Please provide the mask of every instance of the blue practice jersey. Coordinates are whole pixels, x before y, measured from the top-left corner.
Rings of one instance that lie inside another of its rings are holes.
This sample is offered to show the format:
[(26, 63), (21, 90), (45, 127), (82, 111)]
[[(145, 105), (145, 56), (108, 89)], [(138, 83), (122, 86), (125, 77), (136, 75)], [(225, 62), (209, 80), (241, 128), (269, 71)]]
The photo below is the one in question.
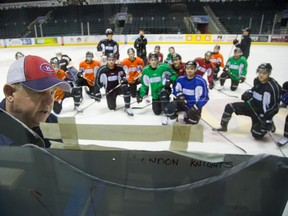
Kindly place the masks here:
[(182, 76), (177, 79), (175, 84), (174, 87), (174, 95), (176, 96), (183, 93), (187, 102), (187, 106), (191, 107), (196, 104), (200, 109), (208, 102), (209, 98), (208, 94), (208, 90), (206, 82), (201, 76), (197, 75), (192, 79), (188, 79), (187, 76)]

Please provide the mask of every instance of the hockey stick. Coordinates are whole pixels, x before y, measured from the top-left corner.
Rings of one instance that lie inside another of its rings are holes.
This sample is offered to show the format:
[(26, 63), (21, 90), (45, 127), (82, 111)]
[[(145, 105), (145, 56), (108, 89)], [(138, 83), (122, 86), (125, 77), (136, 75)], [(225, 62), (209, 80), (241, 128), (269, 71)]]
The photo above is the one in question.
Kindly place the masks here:
[(109, 91), (102, 95), (103, 97), (108, 95), (116, 89), (120, 87), (121, 85), (121, 83), (118, 84), (118, 85), (111, 89)]
[[(234, 143), (228, 138), (219, 131), (215, 131), (230, 143), (234, 146), (242, 151), (246, 154), (247, 154), (246, 150), (242, 148)], [(200, 119), (210, 127), (211, 127), (214, 132), (213, 127), (214, 129), (214, 127), (200, 116)]]
[(143, 109), (153, 104), (151, 103), (147, 104), (143, 106), (133, 107), (130, 109)]
[(253, 86), (248, 83), (249, 82), (244, 81), (245, 84), (252, 88)]
[[(228, 60), (231, 56), (231, 54), (233, 49), (235, 45), (233, 44), (228, 57)], [(238, 34), (237, 34), (235, 39), (239, 38), (238, 37)], [(234, 39), (232, 42), (233, 43)]]
[(91, 106), (95, 103), (96, 103), (96, 100), (94, 100), (94, 101), (83, 108), (79, 109), (81, 108), (76, 108), (75, 106), (76, 112), (77, 110), (76, 114), (72, 115), (75, 116), (80, 113), (84, 113), (82, 112)]
[(235, 98), (240, 98), (238, 96), (229, 94), (225, 92), (220, 89), (214, 88), (215, 89), (219, 92), (227, 96)]

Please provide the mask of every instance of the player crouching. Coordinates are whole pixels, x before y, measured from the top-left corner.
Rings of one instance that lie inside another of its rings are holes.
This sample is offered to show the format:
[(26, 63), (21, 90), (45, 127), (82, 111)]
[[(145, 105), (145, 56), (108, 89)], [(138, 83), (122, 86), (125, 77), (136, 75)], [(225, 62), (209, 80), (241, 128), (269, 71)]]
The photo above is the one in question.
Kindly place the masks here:
[(118, 95), (123, 94), (124, 96), (125, 107), (125, 111), (129, 116), (133, 116), (134, 115), (132, 110), (130, 107), (131, 96), (127, 78), (122, 66), (118, 64), (115, 63), (116, 59), (113, 53), (109, 53), (107, 57), (107, 65), (104, 65), (100, 67), (98, 71), (97, 76), (95, 83), (96, 92), (100, 92), (100, 87), (104, 87), (106, 91), (106, 96), (108, 108), (111, 110), (115, 110), (116, 108), (116, 99)]
[(206, 82), (200, 75), (196, 75), (197, 67), (197, 63), (194, 61), (188, 61), (185, 67), (186, 75), (179, 77), (176, 81), (173, 93), (176, 97), (176, 99), (168, 104), (164, 109), (164, 113), (167, 117), (167, 122), (173, 122), (177, 117), (177, 112), (183, 111), (185, 112), (184, 116), (184, 120), (186, 124), (197, 124), (201, 117), (202, 107), (207, 103), (209, 99), (208, 94), (208, 90)]

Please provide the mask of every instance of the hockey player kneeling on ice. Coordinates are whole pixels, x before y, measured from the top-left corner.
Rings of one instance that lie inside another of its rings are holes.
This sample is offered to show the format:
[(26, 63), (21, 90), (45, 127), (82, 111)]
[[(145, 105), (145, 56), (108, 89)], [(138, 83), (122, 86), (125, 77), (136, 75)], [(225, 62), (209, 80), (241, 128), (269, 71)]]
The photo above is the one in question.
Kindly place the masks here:
[[(56, 114), (59, 114), (62, 110), (62, 104), (65, 98), (72, 97), (73, 97), (72, 93), (70, 92), (64, 91), (58, 87), (55, 93), (55, 96), (53, 110)], [(50, 60), (50, 63), (52, 66), (53, 67), (58, 79), (69, 83), (72, 88), (73, 86), (73, 78), (71, 78), (70, 79), (69, 74), (65, 73), (61, 68), (60, 70), (59, 62), (54, 59), (55, 60)]]
[(271, 63), (264, 63), (259, 65), (257, 69), (258, 77), (254, 79), (254, 84), (252, 89), (245, 91), (242, 96), (242, 100), (245, 102), (240, 102), (230, 103), (226, 105), (221, 121), (221, 128), (213, 128), (214, 131), (227, 131), (227, 127), (230, 120), (234, 111), (236, 115), (243, 115), (251, 117), (252, 123), (251, 132), (253, 137), (256, 139), (260, 139), (266, 135), (270, 131), (274, 133), (276, 129), (272, 120), (273, 116), (278, 113), (281, 93), (281, 88), (279, 84), (272, 78), (270, 76), (272, 69)]
[(107, 57), (107, 65), (104, 65), (100, 67), (98, 71), (97, 76), (95, 83), (96, 92), (100, 92), (100, 87), (104, 87), (106, 91), (106, 96), (108, 108), (111, 110), (115, 110), (116, 108), (116, 99), (118, 95), (123, 94), (124, 96), (125, 107), (125, 111), (129, 116), (133, 116), (134, 115), (132, 110), (130, 107), (131, 96), (127, 78), (122, 66), (117, 64), (115, 64), (116, 59), (113, 53), (109, 53)]
[[(164, 113), (164, 109), (169, 102), (169, 97), (171, 93), (171, 84), (175, 82), (178, 76), (176, 72), (166, 63), (159, 63), (159, 61), (157, 53), (150, 53), (148, 57), (149, 61), (149, 65), (144, 68), (142, 72), (142, 78), (141, 83), (142, 85), (138, 91), (137, 100), (138, 103), (142, 102), (144, 96), (150, 85), (151, 87), (152, 105), (152, 109), (155, 115), (159, 115), (163, 112)], [(163, 118), (163, 122), (168, 118), (164, 114)], [(165, 124), (165, 122), (162, 123)]]
[(196, 75), (197, 67), (197, 63), (194, 61), (188, 61), (185, 67), (186, 75), (179, 77), (176, 81), (173, 93), (176, 97), (176, 99), (168, 104), (164, 109), (164, 113), (167, 118), (167, 123), (172, 122), (177, 118), (177, 112), (181, 111), (185, 111), (185, 115), (184, 120), (187, 124), (196, 124), (200, 121), (202, 108), (209, 100), (208, 94), (208, 90), (206, 82), (202, 76)]
[(234, 51), (234, 56), (230, 57), (227, 62), (223, 69), (223, 71), (221, 75), (220, 76), (220, 81), (221, 89), (225, 88), (224, 87), (224, 84), (226, 80), (227, 79), (231, 79), (231, 85), (230, 87), (231, 91), (235, 91), (240, 83), (242, 83), (245, 81), (247, 72), (247, 66), (248, 66), (246, 58), (243, 55), (242, 57), (242, 52), (240, 48), (236, 48)]
[(124, 70), (127, 75), (128, 82), (130, 87), (131, 96), (134, 98), (136, 97), (138, 83), (139, 85), (141, 81), (141, 76), (144, 65), (143, 59), (139, 57), (135, 57), (135, 50), (132, 48), (128, 48), (127, 52), (128, 56), (128, 58), (124, 59), (121, 63), (122, 66)]
[(86, 57), (84, 61), (80, 62), (79, 67), (79, 71), (77, 74), (76, 86), (81, 87), (81, 95), (82, 93), (82, 86), (87, 86), (89, 90), (87, 93), (91, 98), (97, 100), (95, 101), (99, 101), (100, 93), (101, 92), (96, 92), (96, 90), (94, 86), (96, 74), (100, 66), (100, 62), (96, 60), (92, 59), (94, 58), (94, 54), (92, 52), (88, 51), (86, 53)]

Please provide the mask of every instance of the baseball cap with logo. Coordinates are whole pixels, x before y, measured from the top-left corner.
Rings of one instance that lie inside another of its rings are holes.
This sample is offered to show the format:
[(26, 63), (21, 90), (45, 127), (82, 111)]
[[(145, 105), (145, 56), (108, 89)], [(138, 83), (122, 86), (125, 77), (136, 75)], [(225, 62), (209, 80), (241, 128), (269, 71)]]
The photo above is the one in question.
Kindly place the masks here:
[(35, 91), (44, 91), (56, 86), (60, 88), (64, 91), (70, 91), (71, 88), (69, 84), (65, 81), (58, 79), (54, 70), (52, 66), (44, 59), (38, 56), (29, 55), (15, 61), (10, 67), (8, 71), (7, 78), (7, 84), (11, 84), (20, 83), (24, 86)]

